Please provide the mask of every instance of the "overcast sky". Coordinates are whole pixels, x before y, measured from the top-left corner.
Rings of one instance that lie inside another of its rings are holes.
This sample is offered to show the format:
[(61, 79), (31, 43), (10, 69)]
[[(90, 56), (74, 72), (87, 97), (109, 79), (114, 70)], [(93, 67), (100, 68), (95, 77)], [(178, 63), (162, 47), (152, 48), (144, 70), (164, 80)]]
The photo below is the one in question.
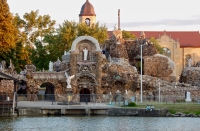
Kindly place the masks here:
[[(122, 10), (121, 11), (121, 29), (127, 30), (138, 31), (144, 30), (155, 31), (161, 31), (165, 30), (170, 31), (200, 31), (200, 0), (88, 0), (93, 6), (95, 10), (96, 16), (96, 21), (100, 21), (100, 25), (105, 23), (109, 30), (113, 30), (116, 23), (117, 25), (118, 15), (118, 9)], [(14, 14), (17, 13), (22, 16), (26, 13), (30, 12), (32, 10), (39, 10), (39, 14), (42, 15), (49, 14), (53, 20), (56, 20), (57, 24), (62, 24), (66, 20), (79, 22), (79, 14), (82, 6), (86, 0), (7, 0), (10, 8), (10, 12)]]

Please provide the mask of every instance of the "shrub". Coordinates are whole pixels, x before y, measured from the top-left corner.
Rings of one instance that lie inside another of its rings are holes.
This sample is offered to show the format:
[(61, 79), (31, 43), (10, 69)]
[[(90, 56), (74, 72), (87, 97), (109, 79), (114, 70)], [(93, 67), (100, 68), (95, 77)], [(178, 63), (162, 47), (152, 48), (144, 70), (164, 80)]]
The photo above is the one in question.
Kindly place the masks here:
[(128, 105), (128, 107), (136, 107), (137, 106), (134, 102), (130, 102)]

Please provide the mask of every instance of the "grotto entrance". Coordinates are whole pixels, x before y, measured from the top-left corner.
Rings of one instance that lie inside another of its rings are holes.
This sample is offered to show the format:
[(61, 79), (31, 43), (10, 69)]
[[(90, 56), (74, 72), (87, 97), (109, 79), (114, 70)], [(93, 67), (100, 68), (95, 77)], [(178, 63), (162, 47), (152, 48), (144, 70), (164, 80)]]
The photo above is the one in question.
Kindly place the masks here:
[(40, 87), (38, 92), (39, 96), (44, 97), (41, 99), (48, 100), (52, 100), (53, 99), (54, 100), (55, 99), (54, 94), (54, 85), (53, 84), (49, 82), (44, 82), (46, 83), (43, 83)]
[(80, 91), (80, 102), (90, 102), (90, 90), (86, 88), (82, 88)]

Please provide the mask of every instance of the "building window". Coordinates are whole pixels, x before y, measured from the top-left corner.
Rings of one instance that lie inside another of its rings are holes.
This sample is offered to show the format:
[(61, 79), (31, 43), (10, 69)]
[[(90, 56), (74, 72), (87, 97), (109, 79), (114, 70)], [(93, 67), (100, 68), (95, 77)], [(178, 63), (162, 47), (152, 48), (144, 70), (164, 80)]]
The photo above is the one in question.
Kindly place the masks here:
[(164, 47), (163, 50), (163, 55), (168, 56), (166, 57), (171, 58), (171, 52), (168, 48)]
[(90, 20), (91, 19), (87, 18), (85, 20), (86, 25), (90, 26)]

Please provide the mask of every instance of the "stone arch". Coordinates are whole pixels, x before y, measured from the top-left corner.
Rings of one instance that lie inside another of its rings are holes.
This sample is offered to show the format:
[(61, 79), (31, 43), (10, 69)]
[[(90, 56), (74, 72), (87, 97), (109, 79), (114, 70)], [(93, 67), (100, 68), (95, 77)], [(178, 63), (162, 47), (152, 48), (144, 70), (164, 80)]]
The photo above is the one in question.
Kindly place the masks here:
[(75, 82), (76, 88), (77, 92), (76, 90), (77, 94), (82, 88), (87, 88), (89, 89), (91, 94), (94, 93), (98, 92), (97, 91), (97, 81), (95, 77), (91, 74), (80, 74), (76, 77)]
[(80, 41), (87, 40), (91, 41), (95, 46), (96, 47), (96, 51), (101, 51), (98, 41), (93, 37), (89, 36), (81, 36), (77, 38), (73, 41), (71, 48), (71, 50), (69, 51), (74, 52), (75, 50), (77, 45)]
[(44, 80), (38, 79), (34, 79), (35, 83), (39, 86), (43, 84), (44, 83), (50, 83), (54, 86), (56, 86), (55, 82), (53, 82), (50, 80)]
[(50, 100), (56, 99), (54, 98), (55, 90), (55, 85), (51, 82), (45, 82), (43, 83), (40, 85), (39, 84), (40, 88), (43, 84), (43, 87), (45, 87), (45, 90), (41, 88), (39, 90), (38, 93), (41, 97), (42, 94), (44, 96), (43, 99)]
[(90, 74), (79, 74), (76, 78), (75, 82), (77, 85), (77, 81), (80, 77), (84, 77), (84, 76), (92, 78), (92, 80), (94, 80), (96, 86), (97, 84), (96, 78), (92, 75)]

